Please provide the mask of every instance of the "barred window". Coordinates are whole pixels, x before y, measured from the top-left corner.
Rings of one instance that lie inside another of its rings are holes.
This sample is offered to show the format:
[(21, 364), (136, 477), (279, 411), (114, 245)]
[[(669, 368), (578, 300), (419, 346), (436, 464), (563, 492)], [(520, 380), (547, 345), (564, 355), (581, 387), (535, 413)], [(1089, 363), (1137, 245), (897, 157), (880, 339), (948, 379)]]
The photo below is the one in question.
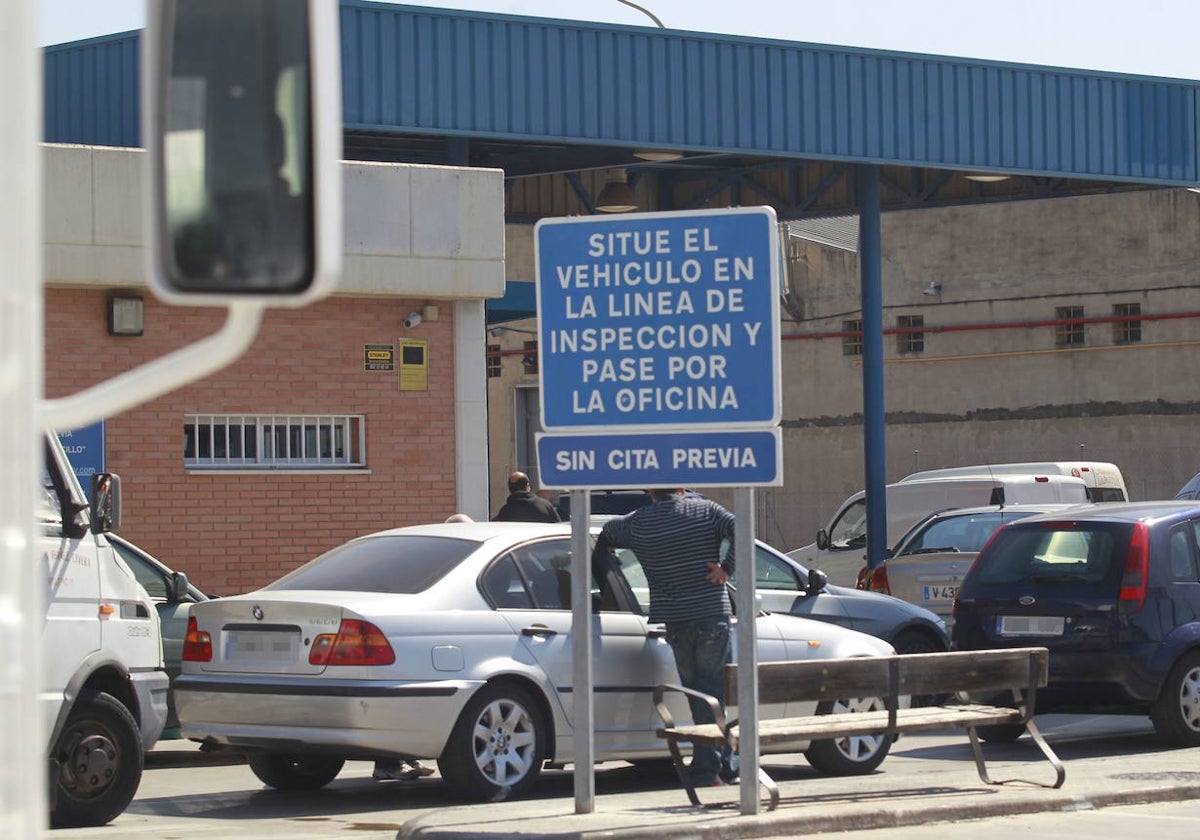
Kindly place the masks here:
[(843, 356), (861, 356), (863, 352), (862, 319), (853, 320), (844, 320), (842, 324), (842, 330), (844, 334), (842, 338)]
[(184, 417), (184, 459), (186, 468), (213, 469), (350, 469), (365, 467), (365, 450), (364, 417), (360, 415), (251, 415), (189, 414)]
[(538, 342), (535, 340), (526, 340), (523, 345), (524, 353), (522, 360), (524, 373), (533, 375), (538, 374), (539, 370), (538, 359)]
[[(1057, 322), (1055, 330), (1055, 342), (1058, 347), (1080, 346), (1084, 345), (1084, 325), (1081, 321), (1084, 317), (1084, 308), (1080, 306), (1055, 307), (1055, 318)], [(1076, 321), (1075, 323), (1065, 323), (1063, 322)]]
[(1142, 323), (1140, 319), (1141, 312), (1140, 303), (1121, 303), (1112, 305), (1112, 313), (1114, 317), (1131, 319), (1113, 322), (1113, 343), (1118, 344), (1128, 344), (1142, 342)]
[(905, 315), (897, 317), (897, 349), (900, 354), (920, 353), (924, 351), (924, 327), (923, 315)]
[(500, 344), (488, 344), (486, 356), (486, 372), (487, 378), (496, 378), (501, 376), (501, 365), (502, 357)]

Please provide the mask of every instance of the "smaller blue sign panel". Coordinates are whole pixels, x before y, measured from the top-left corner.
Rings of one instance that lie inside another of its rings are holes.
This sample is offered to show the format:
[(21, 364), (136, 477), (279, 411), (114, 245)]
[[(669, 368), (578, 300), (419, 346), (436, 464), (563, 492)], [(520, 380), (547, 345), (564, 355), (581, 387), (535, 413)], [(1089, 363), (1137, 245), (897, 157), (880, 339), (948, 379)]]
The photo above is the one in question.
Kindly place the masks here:
[(586, 489), (642, 487), (780, 486), (782, 482), (780, 430), (776, 428), (763, 430), (631, 434), (539, 434), (536, 441), (540, 481), (547, 487)]
[(84, 491), (90, 498), (91, 476), (105, 471), (105, 443), (104, 420), (81, 428), (59, 432), (58, 437), (74, 471)]

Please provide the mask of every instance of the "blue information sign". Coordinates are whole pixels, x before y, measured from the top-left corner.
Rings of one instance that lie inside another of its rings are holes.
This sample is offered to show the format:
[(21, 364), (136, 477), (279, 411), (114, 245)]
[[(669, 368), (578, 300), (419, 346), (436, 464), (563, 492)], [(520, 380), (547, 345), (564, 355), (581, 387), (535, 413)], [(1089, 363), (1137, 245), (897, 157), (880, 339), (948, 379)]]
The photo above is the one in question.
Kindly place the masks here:
[(557, 487), (620, 488), (631, 487), (751, 486), (777, 484), (781, 475), (781, 431), (777, 428), (746, 431), (622, 434), (542, 434), (537, 437), (539, 476), (543, 485)]
[(105, 444), (104, 421), (99, 421), (90, 425), (76, 429), (58, 432), (58, 436), (70, 463), (85, 492), (90, 498), (91, 475), (105, 471)]
[(779, 341), (780, 252), (776, 218), (770, 207), (543, 219), (536, 227), (542, 426), (548, 431), (770, 428), (778, 425), (781, 412)]

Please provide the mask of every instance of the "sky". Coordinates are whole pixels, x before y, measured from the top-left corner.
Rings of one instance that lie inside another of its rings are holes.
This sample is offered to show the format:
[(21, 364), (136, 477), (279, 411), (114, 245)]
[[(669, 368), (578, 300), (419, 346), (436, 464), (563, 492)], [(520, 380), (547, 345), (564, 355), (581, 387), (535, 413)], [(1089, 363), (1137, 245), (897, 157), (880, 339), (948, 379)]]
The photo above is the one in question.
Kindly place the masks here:
[[(857, 0), (635, 0), (671, 29), (973, 58), (1144, 75), (1200, 80), (1200, 0)], [(144, 0), (42, 0), (42, 44), (60, 43), (142, 27)], [(644, 13), (617, 0), (405, 0), (410, 5), (654, 27), (656, 23)]]

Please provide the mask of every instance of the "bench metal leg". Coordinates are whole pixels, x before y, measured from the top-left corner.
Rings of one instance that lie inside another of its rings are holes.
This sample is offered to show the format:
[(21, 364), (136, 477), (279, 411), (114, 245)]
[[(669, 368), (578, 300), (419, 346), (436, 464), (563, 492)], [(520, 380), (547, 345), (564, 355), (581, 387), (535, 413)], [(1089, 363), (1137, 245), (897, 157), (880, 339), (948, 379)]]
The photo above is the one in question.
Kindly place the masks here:
[(676, 741), (668, 738), (668, 745), (676, 772), (693, 806), (700, 807), (701, 803), (691, 781), (689, 769), (684, 763), (683, 757)]
[(766, 810), (771, 811), (776, 809), (779, 803), (780, 797), (778, 787), (771, 777), (760, 767), (758, 774), (758, 782), (766, 789), (769, 799)]
[(1027, 730), (1046, 758), (1050, 761), (1056, 772), (1056, 781), (1051, 784), (1016, 778), (1001, 780), (992, 780), (987, 771), (978, 734), (975, 727), (968, 727), (968, 734), (972, 749), (976, 766), (979, 776), (984, 783), (991, 785), (1000, 785), (1017, 782), (1055, 789), (1061, 787), (1065, 780), (1065, 767), (1041, 734), (1031, 718), (1026, 724)]

